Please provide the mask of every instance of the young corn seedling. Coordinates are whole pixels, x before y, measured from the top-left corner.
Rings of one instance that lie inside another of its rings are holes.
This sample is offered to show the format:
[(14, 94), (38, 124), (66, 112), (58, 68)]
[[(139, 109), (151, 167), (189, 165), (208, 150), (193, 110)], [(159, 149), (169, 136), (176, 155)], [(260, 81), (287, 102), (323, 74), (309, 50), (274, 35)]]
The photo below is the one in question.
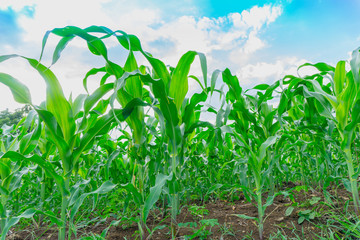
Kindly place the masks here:
[[(246, 98), (243, 94), (238, 80), (236, 76), (231, 75), (230, 71), (227, 68), (223, 73), (223, 81), (229, 86), (229, 91), (226, 96), (227, 101), (233, 105), (229, 117), (230, 120), (235, 120), (234, 129), (232, 132), (239, 145), (243, 147), (248, 152), (247, 156), (248, 160), (249, 169), (255, 182), (253, 197), (254, 196), (258, 210), (258, 217), (256, 218), (238, 214), (237, 216), (248, 219), (253, 219), (258, 222), (259, 234), (260, 239), (263, 239), (263, 231), (265, 208), (273, 203), (274, 196), (269, 196), (265, 204), (263, 204), (262, 197), (264, 190), (266, 180), (271, 171), (273, 165), (274, 155), (270, 153), (269, 148), (274, 145), (279, 137), (276, 134), (280, 126), (275, 120), (276, 111), (265, 102), (272, 97), (272, 93), (279, 83), (275, 83), (273, 86), (263, 85), (256, 86), (255, 89), (266, 90), (266, 94), (261, 94), (256, 98), (250, 97)], [(251, 104), (256, 108), (255, 112), (250, 108)], [(255, 116), (258, 111), (258, 117)]]
[(34, 215), (35, 211), (34, 209), (27, 209), (20, 215), (16, 217), (9, 215), (12, 211), (7, 208), (8, 203), (14, 196), (22, 184), (22, 177), (33, 171), (37, 167), (31, 166), (27, 166), (26, 162), (17, 161), (17, 159), (7, 158), (3, 154), (9, 151), (17, 151), (26, 154), (30, 153), (35, 147), (41, 131), (40, 127), (33, 123), (35, 118), (34, 112), (31, 112), (27, 118), (23, 118), (18, 124), (10, 127), (4, 125), (1, 131), (1, 139), (0, 144), (1, 148), (0, 155), (3, 155), (0, 159), (0, 196), (1, 200), (0, 205), (0, 225), (1, 239), (5, 239), (6, 236), (10, 228), (18, 222), (21, 217), (30, 218)]

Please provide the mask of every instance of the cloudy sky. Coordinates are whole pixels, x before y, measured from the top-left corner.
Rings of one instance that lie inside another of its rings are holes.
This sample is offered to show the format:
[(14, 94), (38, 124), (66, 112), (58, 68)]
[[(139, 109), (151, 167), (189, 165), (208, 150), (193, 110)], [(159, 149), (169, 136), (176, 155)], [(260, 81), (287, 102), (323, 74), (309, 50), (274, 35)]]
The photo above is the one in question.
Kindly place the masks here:
[[(360, 46), (360, 0), (213, 0), (85, 0), (0, 0), (0, 55), (15, 53), (38, 59), (40, 54), (42, 38), (46, 31), (58, 27), (72, 25), (84, 28), (93, 25), (102, 25), (114, 30), (121, 30), (139, 37), (145, 50), (169, 65), (175, 66), (182, 54), (189, 50), (194, 50), (204, 53), (207, 58), (209, 75), (213, 70), (229, 68), (240, 80), (241, 86), (246, 89), (260, 83), (271, 83), (287, 74), (296, 74), (297, 67), (305, 62), (325, 62), (335, 65), (338, 60), (348, 60), (350, 52)], [(88, 53), (85, 43), (80, 40), (74, 40), (65, 50), (60, 60), (52, 68), (61, 82), (66, 95), (83, 93), (82, 79), (87, 71), (93, 67), (101, 67), (103, 63), (100, 59)], [(34, 103), (38, 104), (45, 99), (45, 84), (37, 74), (22, 60), (16, 59), (0, 63), (0, 72), (8, 73), (25, 83), (30, 89)], [(22, 106), (14, 103), (9, 90), (0, 84), (0, 110), (7, 108), (13, 109)], [(113, 60), (122, 63), (126, 54), (109, 41), (109, 51)], [(46, 48), (44, 60), (44, 65), (50, 65), (51, 53), (58, 39), (52, 35)], [(192, 69), (192, 74), (200, 75), (200, 68), (197, 60)], [(92, 84), (96, 84), (97, 79), (92, 79)]]

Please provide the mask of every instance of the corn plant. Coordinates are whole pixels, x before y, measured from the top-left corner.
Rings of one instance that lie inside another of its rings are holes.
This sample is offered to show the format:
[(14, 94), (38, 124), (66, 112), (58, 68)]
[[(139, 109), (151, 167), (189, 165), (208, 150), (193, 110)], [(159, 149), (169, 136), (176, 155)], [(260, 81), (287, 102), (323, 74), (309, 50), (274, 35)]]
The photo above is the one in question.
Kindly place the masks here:
[(266, 207), (272, 204), (274, 196), (269, 196), (265, 204), (261, 200), (266, 179), (269, 175), (274, 164), (275, 155), (270, 153), (269, 148), (274, 145), (279, 137), (276, 134), (280, 126), (275, 120), (276, 109), (274, 109), (265, 102), (272, 97), (272, 93), (280, 83), (276, 82), (273, 86), (263, 85), (257, 85), (254, 89), (265, 90), (265, 94), (260, 93), (258, 97), (247, 96), (242, 93), (242, 89), (239, 84), (237, 77), (232, 75), (227, 68), (223, 73), (223, 81), (229, 86), (229, 91), (226, 95), (226, 99), (232, 106), (229, 119), (234, 121), (234, 130), (230, 130), (237, 141), (247, 152), (248, 163), (251, 174), (254, 179), (255, 183), (254, 189), (255, 193), (253, 195), (256, 201), (258, 210), (258, 219), (243, 215), (236, 215), (248, 219), (254, 219), (258, 222), (259, 228), (259, 237), (263, 240), (263, 232), (264, 216)]
[[(54, 29), (46, 34), (43, 41), (43, 50), (50, 32), (63, 38), (59, 42), (53, 54), (53, 64), (57, 61), (64, 47), (76, 36), (80, 37), (86, 41), (90, 51), (94, 54), (102, 56), (106, 62), (105, 68), (93, 69), (87, 73), (87, 77), (100, 72), (104, 72), (100, 88), (107, 92), (113, 87), (115, 91), (109, 103), (113, 106), (116, 99), (123, 107), (127, 104), (134, 98), (142, 98), (144, 93), (143, 84), (149, 85), (152, 89), (154, 96), (159, 102), (160, 116), (158, 110), (156, 110), (164, 129), (169, 141), (169, 149), (171, 152), (171, 170), (174, 180), (171, 192), (175, 191), (171, 196), (172, 208), (172, 217), (173, 221), (172, 228), (173, 236), (175, 235), (176, 217), (178, 210), (178, 196), (175, 189), (178, 189), (177, 182), (178, 177), (177, 169), (177, 165), (180, 160), (181, 163), (181, 154), (178, 149), (182, 149), (181, 145), (182, 141), (180, 126), (182, 122), (179, 117), (182, 105), (188, 90), (188, 76), (191, 64), (197, 54), (201, 61), (202, 70), (204, 74), (205, 89), (207, 88), (206, 73), (206, 63), (204, 55), (193, 51), (190, 51), (182, 56), (178, 64), (170, 75), (164, 63), (142, 50), (140, 42), (135, 36), (129, 35), (122, 31), (111, 31), (109, 28), (94, 26), (84, 29), (69, 26), (61, 29)], [(125, 65), (123, 68), (109, 60), (105, 44), (100, 40), (114, 35), (118, 41), (123, 47), (129, 51)], [(139, 108), (135, 108), (134, 112), (129, 117), (127, 121), (133, 132), (134, 144), (141, 144), (144, 140), (144, 115), (143, 110)], [(135, 50), (139, 52), (148, 60), (153, 69), (154, 76), (146, 75), (144, 69), (138, 67), (134, 55)], [(191, 113), (192, 105), (190, 105), (185, 116), (187, 128), (194, 123)], [(104, 84), (108, 77), (114, 75), (117, 81), (113, 84)], [(99, 39), (89, 33), (99, 33), (104, 35)], [(86, 77), (84, 81), (86, 87)], [(199, 83), (201, 82), (195, 78)]]
[[(169, 191), (171, 202), (171, 215), (172, 223), (171, 225), (172, 237), (175, 238), (177, 225), (176, 222), (176, 215), (178, 214), (179, 204), (179, 196), (178, 194), (180, 186), (178, 181), (179, 177), (179, 170), (181, 166), (183, 153), (182, 155), (183, 146), (182, 145), (184, 136), (180, 129), (181, 121), (179, 117), (181, 108), (181, 103), (184, 101), (187, 89), (187, 77), (191, 64), (198, 53), (194, 52), (187, 52), (180, 60), (172, 75), (171, 83), (167, 89), (163, 79), (155, 79), (148, 74), (143, 74), (138, 71), (126, 74), (119, 80), (120, 82), (130, 77), (139, 76), (141, 80), (145, 85), (149, 85), (154, 95), (154, 98), (158, 100), (157, 106), (153, 106), (153, 108), (158, 117), (162, 127), (161, 126), (162, 135), (168, 139), (167, 152), (169, 152), (171, 157), (167, 163), (170, 169), (170, 174), (172, 175), (172, 179), (169, 183)], [(189, 118), (189, 122), (183, 122), (187, 128), (192, 132), (198, 123), (191, 124), (191, 118)], [(181, 95), (177, 94), (180, 92), (170, 86), (178, 86), (178, 89), (186, 89)], [(194, 108), (190, 106), (183, 111), (190, 111)]]
[[(354, 141), (355, 137), (355, 131), (360, 120), (360, 97), (358, 94), (360, 83), (359, 71), (360, 67), (360, 56), (359, 49), (355, 49), (352, 54), (352, 58), (350, 61), (350, 71), (346, 71), (346, 61), (339, 61), (335, 68), (324, 63), (311, 64), (307, 63), (299, 67), (299, 69), (306, 66), (312, 66), (319, 70), (320, 73), (305, 77), (296, 81), (305, 81), (304, 85), (311, 84), (311, 87), (304, 86), (304, 97), (314, 97), (317, 101), (316, 108), (319, 113), (330, 119), (336, 124), (341, 140), (341, 149), (343, 152), (347, 167), (349, 181), (348, 183), (349, 189), (352, 193), (355, 207), (355, 213), (359, 216), (360, 210), (360, 206), (357, 179), (359, 174), (355, 172), (354, 162), (352, 154), (351, 145)], [(324, 78), (330, 80), (330, 88), (322, 84)]]
[[(140, 104), (136, 99), (128, 104), (123, 110), (115, 110), (101, 117), (96, 113), (88, 112), (94, 106), (98, 100), (97, 96), (102, 89), (98, 90), (92, 95), (86, 96), (80, 95), (73, 103), (69, 101), (64, 97), (62, 89), (56, 77), (51, 70), (34, 59), (22, 57), (29, 62), (32, 67), (38, 71), (45, 81), (47, 85), (47, 98), (44, 106), (34, 106), (31, 101), (31, 96), (29, 91), (26, 86), (19, 81), (7, 74), (3, 73), (0, 74), (0, 82), (9, 87), (13, 94), (14, 98), (17, 102), (31, 105), (36, 111), (39, 116), (46, 126), (48, 136), (56, 147), (62, 164), (61, 175), (56, 172), (55, 166), (36, 155), (29, 158), (19, 153), (11, 151), (7, 152), (2, 158), (28, 159), (40, 165), (55, 181), (62, 195), (61, 214), (61, 224), (59, 227), (59, 239), (65, 239), (67, 222), (67, 210), (70, 204), (74, 204), (73, 208), (72, 215), (76, 212), (79, 206), (88, 194), (83, 194), (76, 199), (71, 198), (71, 184), (70, 180), (75, 164), (79, 161), (82, 154), (87, 151), (96, 137), (107, 132), (110, 126), (115, 120), (115, 115), (118, 120), (124, 120), (131, 114), (132, 110)], [(105, 193), (111, 190), (114, 186), (111, 182), (106, 182), (97, 190), (91, 193)], [(15, 57), (15, 55), (0, 56), (0, 61)], [(85, 107), (84, 112), (80, 113), (81, 108), (83, 103)]]
[(14, 216), (8, 215), (14, 210), (18, 213), (18, 210), (12, 209), (7, 208), (8, 203), (12, 198), (16, 197), (15, 192), (21, 188), (23, 177), (33, 172), (37, 167), (28, 165), (26, 162), (22, 162), (12, 158), (8, 158), (3, 154), (9, 151), (17, 151), (23, 154), (27, 154), (33, 151), (40, 136), (41, 128), (35, 123), (37, 119), (33, 111), (32, 111), (17, 124), (10, 127), (5, 125), (1, 130), (1, 140), (0, 144), (1, 148), (0, 175), (1, 184), (0, 187), (1, 199), (0, 208), (1, 222), (0, 220), (1, 239), (5, 239), (6, 236), (10, 228), (18, 222), (22, 217), (30, 218), (35, 214), (35, 210), (29, 208), (24, 211), (18, 216)]

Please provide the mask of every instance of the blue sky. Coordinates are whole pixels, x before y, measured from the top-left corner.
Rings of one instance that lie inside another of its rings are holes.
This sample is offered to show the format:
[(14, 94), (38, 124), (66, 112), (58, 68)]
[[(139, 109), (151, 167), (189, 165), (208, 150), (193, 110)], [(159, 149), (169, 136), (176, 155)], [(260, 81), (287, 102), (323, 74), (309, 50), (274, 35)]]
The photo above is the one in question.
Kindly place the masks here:
[[(296, 74), (297, 67), (305, 62), (326, 62), (334, 65), (339, 60), (347, 60), (351, 51), (360, 46), (360, 0), (262, 0), (237, 0), (186, 0), (180, 1), (158, 0), (91, 0), (64, 0), (60, 1), (38, 0), (0, 0), (0, 55), (15, 53), (35, 58), (39, 57), (42, 38), (45, 32), (53, 28), (71, 25), (82, 27), (93, 25), (103, 25), (115, 30), (122, 30), (137, 35), (142, 42), (144, 49), (168, 64), (175, 65), (182, 54), (189, 50), (195, 50), (207, 54), (209, 73), (217, 69), (222, 70), (227, 67), (239, 77), (241, 86), (249, 88), (259, 83), (271, 83), (287, 74)], [(82, 79), (87, 70), (102, 64), (99, 60), (88, 54), (84, 42), (74, 41), (69, 46), (58, 63), (52, 68), (60, 80), (66, 94), (71, 92), (75, 95), (84, 92), (81, 85)], [(14, 60), (0, 64), (0, 72), (12, 74), (29, 86), (35, 103), (45, 99), (44, 84), (32, 70), (21, 60)], [(12, 109), (20, 106), (13, 103), (10, 93), (4, 86), (0, 86), (0, 110), (8, 107)], [(125, 54), (110, 43), (110, 51), (121, 63)], [(200, 66), (195, 63), (191, 73), (200, 76)], [(48, 49), (53, 48), (57, 40), (49, 41)], [(46, 64), (50, 57), (50, 49), (44, 60)]]

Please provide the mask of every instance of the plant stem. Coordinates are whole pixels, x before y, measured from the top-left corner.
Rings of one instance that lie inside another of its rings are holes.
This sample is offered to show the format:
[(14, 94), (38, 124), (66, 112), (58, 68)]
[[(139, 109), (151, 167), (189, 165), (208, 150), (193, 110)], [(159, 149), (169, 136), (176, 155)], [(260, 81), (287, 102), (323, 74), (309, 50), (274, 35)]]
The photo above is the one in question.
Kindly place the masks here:
[[(40, 196), (42, 204), (40, 210), (43, 210), (44, 209), (45, 199), (45, 189), (46, 191), (45, 187), (46, 187), (45, 179), (46, 181), (45, 177), (45, 173), (44, 169), (41, 169), (42, 175), (41, 181)], [(40, 215), (39, 218), (39, 226), (42, 223), (43, 219), (43, 215)]]
[[(61, 227), (59, 228), (59, 232), (58, 239), (61, 240), (65, 240), (66, 236), (67, 217), (67, 211), (69, 196), (64, 194), (65, 195), (62, 195), (61, 215), (61, 219), (62, 223)], [(69, 181), (70, 181), (69, 177), (66, 177), (65, 180), (65, 187), (68, 191), (69, 189)]]
[(352, 155), (350, 147), (345, 149), (344, 149), (346, 161), (348, 169), (348, 174), (350, 182), (351, 190), (352, 192), (356, 215), (359, 217), (360, 207), (359, 194), (358, 189), (357, 180), (358, 179), (354, 178), (354, 169)]
[(174, 184), (173, 188), (175, 192), (172, 194), (171, 195), (171, 227), (172, 239), (175, 239), (177, 231), (177, 221), (176, 221), (178, 209), (178, 196), (176, 184), (177, 179), (176, 164), (176, 144), (173, 144), (173, 148), (172, 165), (172, 170), (175, 181), (171, 184)]
[(257, 198), (257, 200), (258, 216), (259, 232), (259, 236), (260, 240), (264, 239), (263, 238), (263, 216), (264, 210), (263, 212), (262, 197), (261, 185), (260, 174), (258, 177), (255, 173), (256, 194)]
[(7, 196), (3, 195), (1, 195), (1, 199), (2, 209), (0, 209), (1, 210), (0, 215), (0, 220), (1, 218), (0, 225), (0, 232), (2, 232), (5, 227), (6, 221), (6, 208)]

